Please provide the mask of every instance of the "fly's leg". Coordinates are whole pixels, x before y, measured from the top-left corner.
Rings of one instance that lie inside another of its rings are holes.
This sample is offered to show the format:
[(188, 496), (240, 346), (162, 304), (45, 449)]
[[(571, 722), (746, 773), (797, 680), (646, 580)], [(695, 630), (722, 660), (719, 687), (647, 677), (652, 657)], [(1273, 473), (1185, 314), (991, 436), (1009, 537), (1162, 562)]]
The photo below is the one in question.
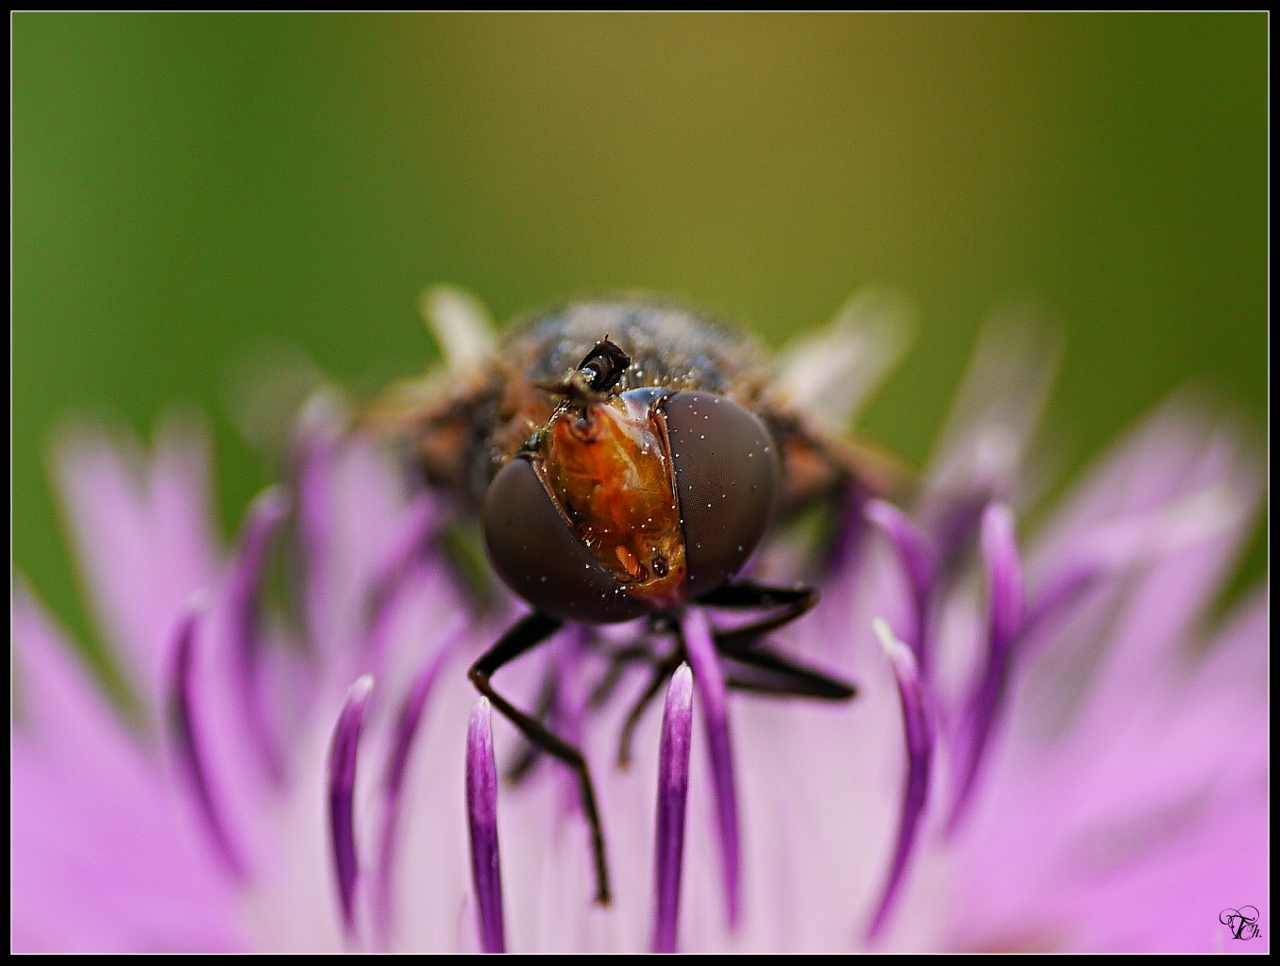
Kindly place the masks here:
[[(518, 753), (506, 770), (504, 777), (509, 784), (517, 785), (527, 778), (533, 768), (541, 758), (542, 750), (530, 741), (526, 740), (522, 742)], [(545, 677), (541, 686), (534, 711), (532, 716), (541, 722), (547, 722), (554, 709), (556, 690), (555, 675), (549, 671)]]
[(856, 687), (761, 647), (723, 653), (727, 686), (734, 689), (781, 697), (792, 696), (837, 701), (849, 700), (856, 696)]
[(624, 769), (628, 767), (631, 759), (631, 749), (633, 734), (647, 708), (658, 694), (664, 682), (674, 674), (684, 656), (681, 649), (655, 665), (649, 684), (632, 706), (620, 734), (617, 767)]
[(727, 609), (743, 609), (794, 605), (804, 601), (807, 609), (817, 603), (817, 592), (815, 588), (804, 586), (793, 588), (770, 587), (749, 581), (741, 581), (722, 585), (699, 599), (699, 604)]
[(654, 655), (646, 644), (637, 644), (609, 653), (610, 666), (593, 689), (588, 700), (588, 706), (594, 709), (600, 708), (611, 697), (628, 665), (635, 663), (654, 663)]
[(576, 772), (583, 811), (591, 831), (597, 885), (596, 900), (605, 906), (611, 901), (603, 834), (593, 786), (586, 761), (581, 752), (557, 736), (534, 718), (518, 709), (495, 691), (490, 682), (491, 676), (502, 667), (540, 644), (560, 628), (561, 622), (544, 614), (536, 612), (523, 618), (508, 630), (493, 647), (478, 659), (469, 670), (468, 676), (479, 692), (531, 742), (543, 751), (563, 762)]
[[(611, 697), (628, 666), (637, 663), (654, 664), (656, 659), (648, 646), (643, 643), (608, 652), (610, 665), (589, 696), (588, 707), (598, 709)], [(541, 748), (529, 741), (524, 741), (518, 754), (506, 771), (504, 778), (512, 784), (518, 784), (527, 778), (534, 766), (541, 760), (543, 753)], [(556, 690), (555, 676), (549, 673), (544, 680), (537, 701), (536, 708), (532, 716), (546, 725), (554, 711)]]
[(792, 622), (814, 607), (818, 601), (818, 594), (815, 588), (773, 588), (745, 581), (722, 586), (699, 600), (702, 605), (727, 609), (782, 607), (779, 613), (733, 630), (715, 634), (717, 650), (725, 660), (726, 684), (736, 689), (780, 696), (800, 696), (828, 700), (847, 700), (855, 696), (857, 690), (851, 685), (757, 645), (761, 637)]
[(728, 655), (750, 647), (761, 637), (790, 623), (805, 614), (817, 604), (819, 597), (816, 588), (806, 587), (793, 589), (768, 587), (744, 581), (725, 585), (702, 597), (697, 603), (705, 606), (728, 609), (746, 609), (781, 607), (781, 612), (742, 627), (716, 634), (717, 649)]

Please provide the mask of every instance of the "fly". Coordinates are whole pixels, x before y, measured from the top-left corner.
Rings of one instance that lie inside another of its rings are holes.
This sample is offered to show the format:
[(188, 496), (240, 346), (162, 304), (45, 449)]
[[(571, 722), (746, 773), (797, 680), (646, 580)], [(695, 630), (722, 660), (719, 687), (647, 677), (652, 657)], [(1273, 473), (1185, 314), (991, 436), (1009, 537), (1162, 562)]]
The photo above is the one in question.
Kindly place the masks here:
[[(851, 480), (882, 496), (901, 491), (911, 476), (892, 456), (822, 429), (780, 399), (768, 355), (750, 336), (672, 303), (625, 300), (581, 301), (517, 323), (500, 348), (482, 351), (483, 339), (465, 330), (468, 308), (453, 292), (436, 290), (434, 314), (444, 316), (445, 344), (469, 346), (464, 365), (389, 392), (366, 410), (365, 425), (405, 439), (430, 483), (478, 515), (489, 563), (508, 588), (532, 606), (468, 671), (471, 682), (530, 742), (530, 751), (510, 772), (517, 779), (542, 752), (574, 769), (592, 839), (597, 902), (609, 903), (610, 889), (604, 837), (588, 763), (580, 751), (546, 727), (547, 706), (527, 714), (496, 691), (491, 679), (502, 667), (540, 645), (567, 623), (604, 625), (644, 619), (648, 629), (636, 646), (619, 652), (606, 681), (620, 678), (624, 661), (639, 659), (651, 666), (650, 682), (629, 713), (620, 739), (619, 764), (629, 759), (631, 735), (647, 707), (686, 657), (678, 615), (688, 604), (732, 611), (764, 611), (766, 615), (714, 636), (729, 686), (762, 694), (842, 701), (855, 697), (855, 687), (783, 655), (761, 640), (813, 608), (819, 599), (814, 587), (772, 587), (736, 578), (777, 517), (834, 496)], [(674, 632), (677, 646), (665, 656), (647, 649), (649, 638)]]

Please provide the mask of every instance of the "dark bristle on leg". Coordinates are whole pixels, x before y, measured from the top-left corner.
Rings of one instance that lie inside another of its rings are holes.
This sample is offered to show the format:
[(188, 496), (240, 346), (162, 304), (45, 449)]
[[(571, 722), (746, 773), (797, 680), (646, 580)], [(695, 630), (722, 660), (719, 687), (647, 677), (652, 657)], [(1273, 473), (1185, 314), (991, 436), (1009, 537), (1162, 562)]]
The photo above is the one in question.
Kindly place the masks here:
[(596, 873), (596, 901), (604, 905), (610, 903), (610, 889), (603, 833), (593, 785), (586, 761), (581, 752), (554, 734), (534, 718), (518, 709), (495, 691), (490, 682), (491, 676), (498, 670), (543, 642), (561, 627), (561, 622), (542, 613), (536, 612), (523, 618), (510, 628), (493, 647), (478, 659), (469, 670), (468, 677), (480, 693), (532, 743), (546, 753), (560, 760), (576, 772), (583, 811), (591, 830)]

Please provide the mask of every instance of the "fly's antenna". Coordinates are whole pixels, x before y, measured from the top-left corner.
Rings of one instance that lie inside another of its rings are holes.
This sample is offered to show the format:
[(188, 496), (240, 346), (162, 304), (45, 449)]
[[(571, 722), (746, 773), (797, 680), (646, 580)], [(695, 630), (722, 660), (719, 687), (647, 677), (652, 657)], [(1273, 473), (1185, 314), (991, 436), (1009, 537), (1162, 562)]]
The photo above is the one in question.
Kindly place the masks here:
[(587, 354), (579, 364), (577, 368), (560, 379), (539, 383), (537, 387), (551, 394), (566, 397), (572, 404), (581, 406), (604, 399), (617, 384), (631, 364), (631, 357), (605, 335)]

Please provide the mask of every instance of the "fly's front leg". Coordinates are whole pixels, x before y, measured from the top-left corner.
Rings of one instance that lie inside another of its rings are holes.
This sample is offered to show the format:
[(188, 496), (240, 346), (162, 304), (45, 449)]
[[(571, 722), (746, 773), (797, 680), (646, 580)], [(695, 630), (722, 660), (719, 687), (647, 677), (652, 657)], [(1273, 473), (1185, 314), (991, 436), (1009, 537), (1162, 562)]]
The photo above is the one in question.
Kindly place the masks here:
[(660, 691), (664, 682), (673, 675), (684, 657), (681, 649), (656, 664), (647, 687), (636, 700), (628, 714), (620, 734), (617, 767), (625, 770), (631, 762), (631, 749), (633, 734), (644, 713)]
[(856, 696), (857, 690), (855, 686), (777, 654), (762, 646), (728, 653), (721, 652), (725, 667), (726, 683), (729, 688), (780, 697), (801, 697), (837, 701), (849, 700)]
[(655, 663), (654, 655), (646, 644), (638, 644), (608, 653), (610, 666), (593, 689), (588, 700), (588, 707), (595, 709), (602, 707), (615, 691), (629, 665), (636, 663)]
[[(521, 743), (520, 750), (506, 770), (504, 777), (509, 784), (518, 785), (527, 778), (541, 758), (542, 750), (536, 745), (527, 740)], [(532, 716), (537, 720), (545, 723), (549, 720), (554, 708), (556, 695), (556, 682), (554, 673), (549, 670), (545, 677), (536, 702), (536, 706)]]
[(794, 621), (814, 607), (818, 601), (818, 594), (815, 588), (774, 588), (743, 581), (725, 585), (705, 596), (698, 602), (706, 606), (728, 609), (782, 608), (780, 612), (740, 628), (715, 634), (716, 647), (725, 660), (726, 683), (735, 689), (778, 696), (808, 697), (826, 700), (848, 700), (856, 695), (856, 687), (758, 645), (761, 637)]
[(715, 637), (718, 649), (725, 653), (735, 653), (751, 646), (761, 637), (790, 623), (809, 611), (818, 603), (819, 595), (815, 588), (775, 588), (744, 581), (725, 585), (702, 597), (697, 603), (705, 606), (727, 609), (748, 609), (782, 607), (782, 612), (730, 631), (718, 632)]
[[(588, 708), (598, 709), (610, 698), (629, 666), (636, 663), (660, 664), (646, 644), (637, 644), (619, 650), (607, 652), (610, 662), (608, 669), (593, 689), (588, 699)], [(542, 757), (543, 750), (532, 742), (524, 741), (519, 753), (507, 769), (504, 777), (509, 783), (518, 784), (527, 778)], [(553, 719), (556, 703), (556, 675), (549, 672), (545, 678), (532, 717), (545, 724)], [(626, 762), (620, 759), (620, 767), (626, 767)]]
[(591, 831), (596, 875), (596, 900), (602, 904), (610, 903), (610, 890), (603, 834), (593, 786), (586, 761), (581, 752), (553, 733), (533, 717), (521, 711), (494, 690), (490, 682), (491, 676), (502, 667), (542, 643), (562, 626), (562, 622), (538, 611), (523, 618), (510, 628), (493, 647), (478, 659), (469, 670), (468, 676), (480, 693), (534, 745), (572, 768), (577, 775), (582, 806)]

